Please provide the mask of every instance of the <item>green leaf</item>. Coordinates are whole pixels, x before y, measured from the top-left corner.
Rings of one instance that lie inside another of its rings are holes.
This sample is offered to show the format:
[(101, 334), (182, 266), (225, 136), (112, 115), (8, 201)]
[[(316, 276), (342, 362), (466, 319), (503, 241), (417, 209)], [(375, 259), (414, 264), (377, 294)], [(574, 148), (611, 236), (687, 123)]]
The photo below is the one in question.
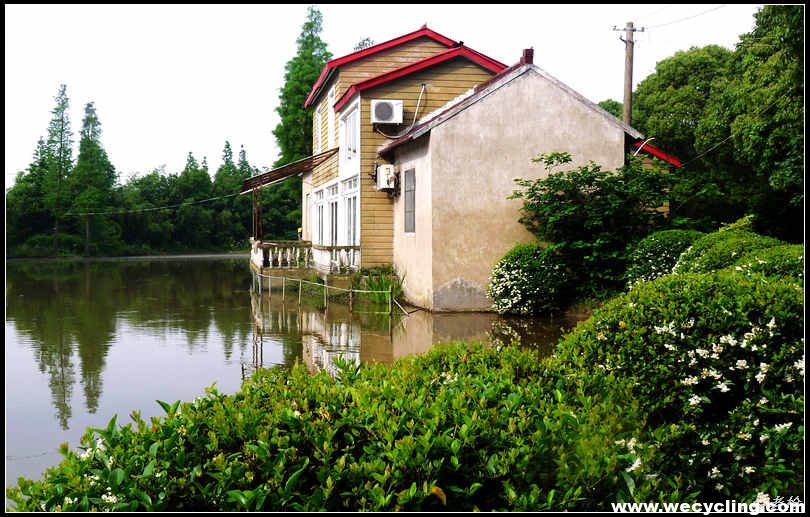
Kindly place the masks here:
[(117, 487), (121, 484), (125, 477), (125, 474), (123, 470), (119, 468), (115, 468), (112, 472), (110, 478), (113, 488)]
[(145, 478), (151, 476), (154, 470), (155, 464), (155, 459), (152, 459), (146, 466), (141, 476)]
[(309, 458), (305, 457), (303, 466), (296, 471), (292, 474), (285, 484), (285, 493), (290, 494), (296, 483), (298, 479), (304, 471), (309, 464)]

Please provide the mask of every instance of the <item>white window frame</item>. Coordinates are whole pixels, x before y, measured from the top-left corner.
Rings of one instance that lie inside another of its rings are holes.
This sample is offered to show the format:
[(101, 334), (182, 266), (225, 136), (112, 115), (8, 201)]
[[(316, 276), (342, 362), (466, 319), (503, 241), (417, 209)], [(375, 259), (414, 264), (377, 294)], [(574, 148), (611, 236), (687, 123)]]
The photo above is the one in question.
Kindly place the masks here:
[(317, 154), (322, 151), (321, 125), (322, 121), (322, 117), (323, 103), (316, 108), (315, 113), (313, 131), (314, 138), (313, 147), (313, 154)]
[(344, 201), (343, 205), (345, 208), (345, 243), (349, 246), (354, 246), (358, 245), (359, 231), (358, 232), (359, 222), (359, 212), (358, 208), (359, 202), (359, 175), (342, 181), (341, 188)]
[(324, 245), (324, 238), (323, 240), (325, 223), (324, 204), (324, 190), (322, 189), (314, 193), (315, 205), (315, 217), (313, 217), (313, 222), (314, 228), (313, 230), (312, 241), (320, 245)]
[(327, 137), (327, 143), (329, 150), (335, 147), (335, 113), (334, 109), (335, 97), (335, 86), (332, 86), (329, 91), (327, 97), (327, 103), (326, 107), (328, 132)]
[[(340, 120), (340, 136), (339, 134), (340, 155), (339, 176), (344, 178), (350, 176), (360, 173), (361, 144), (360, 139), (360, 100), (359, 98), (341, 111)], [(351, 139), (348, 139), (350, 130), (354, 138), (353, 146)]]

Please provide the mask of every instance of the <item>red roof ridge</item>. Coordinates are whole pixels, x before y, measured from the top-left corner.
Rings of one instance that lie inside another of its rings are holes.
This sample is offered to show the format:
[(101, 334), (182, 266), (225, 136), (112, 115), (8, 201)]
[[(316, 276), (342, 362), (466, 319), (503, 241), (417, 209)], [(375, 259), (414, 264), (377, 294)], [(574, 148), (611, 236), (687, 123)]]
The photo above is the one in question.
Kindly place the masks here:
[(638, 148), (642, 151), (646, 151), (658, 158), (659, 158), (676, 167), (681, 167), (684, 163), (675, 156), (665, 152), (649, 143), (644, 143), (641, 141), (635, 141), (632, 145)]
[(466, 46), (460, 45), (420, 60), (355, 83), (348, 88), (334, 105), (334, 110), (338, 111), (357, 93), (366, 89), (381, 85), (423, 69), (456, 57), (464, 57), (497, 74), (504, 69), (506, 65)]
[(309, 107), (315, 99), (329, 72), (343, 65), (394, 47), (421, 37), (428, 37), (448, 47), (455, 46), (457, 42), (430, 29), (425, 24), (420, 29), (392, 39), (331, 60), (326, 63), (321, 73), (312, 88), (305, 102), (304, 106)]

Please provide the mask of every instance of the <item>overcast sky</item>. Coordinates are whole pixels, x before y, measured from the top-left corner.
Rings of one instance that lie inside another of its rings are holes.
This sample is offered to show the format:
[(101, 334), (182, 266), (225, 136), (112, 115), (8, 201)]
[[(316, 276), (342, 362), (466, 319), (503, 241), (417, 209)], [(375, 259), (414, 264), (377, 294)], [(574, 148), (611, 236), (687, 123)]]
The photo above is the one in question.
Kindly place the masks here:
[[(198, 159), (207, 156), (212, 175), (220, 164), (224, 140), (229, 139), (236, 154), (242, 144), (252, 165), (269, 167), (279, 155), (272, 132), (278, 121), (276, 110), (286, 62), (296, 54), (296, 39), (305, 20), (307, 4), (297, 5), (158, 5), (124, 6), (5, 5), (5, 187), (30, 163), (38, 137), (45, 136), (60, 82), (67, 84), (73, 133), (77, 142), (85, 103), (94, 100), (103, 131), (102, 142), (123, 182), (135, 173), (146, 173), (164, 164), (168, 172), (180, 171), (190, 150)], [(596, 103), (608, 98), (623, 100), (624, 46), (611, 28), (631, 21), (647, 30), (636, 33), (634, 85), (654, 71), (655, 63), (683, 49), (715, 43), (732, 49), (739, 35), (751, 30), (758, 5), (688, 4), (590, 5), (325, 5), (318, 6), (323, 14), (323, 38), (335, 58), (350, 53), (359, 40), (368, 36), (378, 43), (418, 29), (425, 23), (432, 29), (509, 65), (517, 62), (523, 48), (534, 47), (534, 63)]]

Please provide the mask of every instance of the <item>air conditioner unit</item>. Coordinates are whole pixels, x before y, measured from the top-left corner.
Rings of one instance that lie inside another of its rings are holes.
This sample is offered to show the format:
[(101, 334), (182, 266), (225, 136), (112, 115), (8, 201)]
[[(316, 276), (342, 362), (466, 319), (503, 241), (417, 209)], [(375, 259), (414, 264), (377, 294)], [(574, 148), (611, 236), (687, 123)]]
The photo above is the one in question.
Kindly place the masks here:
[(402, 124), (403, 120), (403, 100), (371, 100), (371, 123), (398, 124)]
[(394, 166), (389, 164), (382, 164), (377, 166), (376, 177), (376, 190), (381, 191), (393, 191), (396, 187), (396, 175)]

